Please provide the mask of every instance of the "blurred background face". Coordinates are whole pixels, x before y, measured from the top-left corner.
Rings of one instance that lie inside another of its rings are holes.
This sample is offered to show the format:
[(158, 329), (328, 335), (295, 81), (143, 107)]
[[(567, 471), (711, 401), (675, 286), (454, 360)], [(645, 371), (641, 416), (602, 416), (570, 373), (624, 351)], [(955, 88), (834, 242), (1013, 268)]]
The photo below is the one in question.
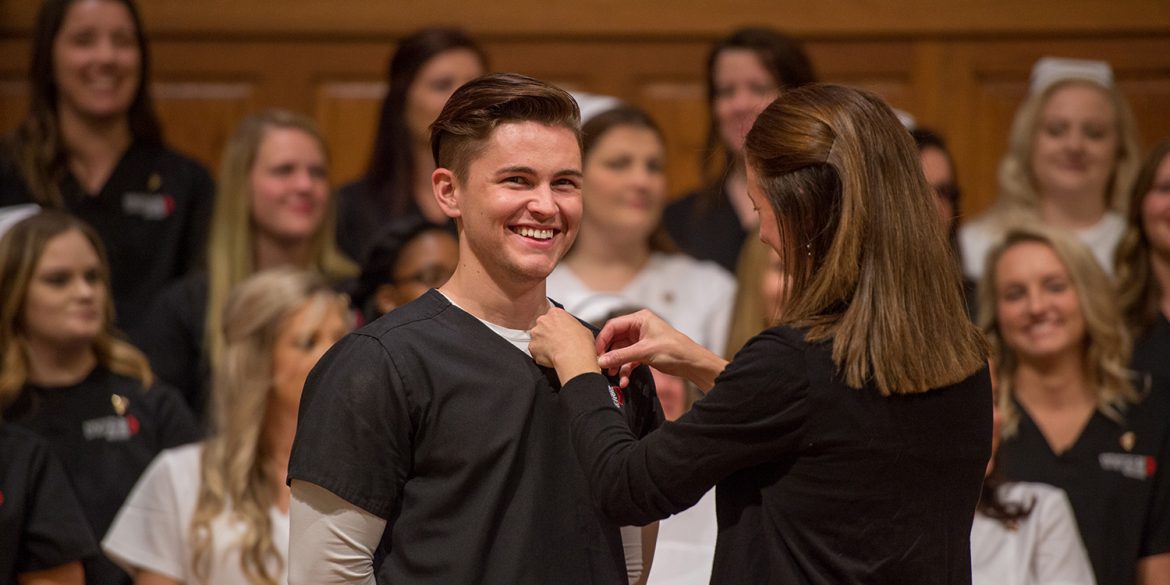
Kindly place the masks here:
[(659, 136), (649, 128), (630, 126), (614, 126), (596, 141), (585, 160), (585, 188), (583, 192), (585, 203), (584, 221), (604, 231), (618, 231), (647, 240), (659, 223), (666, 202), (667, 184), (665, 172), (665, 148)]
[(920, 150), (920, 158), (926, 180), (934, 192), (936, 207), (940, 221), (945, 230), (949, 231), (956, 218), (956, 210), (953, 204), (956, 187), (953, 170), (946, 154), (939, 148), (929, 146)]
[(1041, 109), (1037, 128), (1033, 138), (1031, 158), (1032, 174), (1041, 195), (1093, 195), (1104, 197), (1118, 157), (1119, 143), (1117, 116), (1105, 91), (1094, 84), (1075, 82), (1060, 86), (1053, 90)]
[(49, 240), (34, 270), (22, 311), (23, 328), (30, 343), (57, 346), (92, 343), (102, 329), (108, 291), (99, 257), (87, 238), (78, 230), (69, 230)]
[(137, 33), (131, 14), (125, 6), (111, 0), (80, 0), (69, 7), (53, 45), (53, 62), (55, 82), (58, 90), (58, 107), (88, 118), (108, 118), (126, 115), (139, 87), (141, 72), (141, 56), (137, 42)]
[(252, 193), (252, 219), (257, 230), (267, 237), (284, 242), (306, 241), (320, 228), (325, 216), (330, 193), (327, 161), (320, 145), (314, 137), (301, 130), (292, 128), (269, 128), (265, 133), (250, 173), (250, 182)]
[(285, 320), (278, 333), (272, 353), (273, 391), (271, 400), (293, 409), (298, 408), (303, 388), (308, 375), (325, 351), (348, 332), (342, 306), (332, 297), (323, 295), (306, 302)]
[(440, 287), (447, 281), (457, 266), (459, 253), (457, 241), (451, 234), (443, 230), (434, 229), (423, 232), (408, 242), (402, 249), (393, 270), (392, 283), (382, 285), (376, 293), (378, 313), (386, 313), (393, 309), (416, 299), (431, 289)]
[(405, 118), (413, 140), (417, 144), (429, 144), (430, 136), (430, 126), (438, 116), (451, 94), (462, 85), (484, 73), (481, 62), (476, 53), (468, 49), (458, 48), (440, 53), (427, 62), (419, 71), (407, 93)]
[(737, 157), (742, 156), (744, 140), (756, 118), (780, 93), (779, 84), (765, 68), (756, 53), (747, 49), (727, 49), (718, 54), (715, 61), (713, 80), (715, 95), (713, 103), (713, 113), (722, 142)]
[(1141, 207), (1141, 220), (1152, 250), (1155, 254), (1170, 259), (1170, 156), (1165, 156), (1159, 165), (1153, 182), (1149, 191), (1142, 200)]
[(1077, 291), (1067, 268), (1048, 245), (1037, 242), (1020, 242), (1007, 249), (994, 267), (997, 320), (1001, 336), (1006, 346), (1018, 355), (1021, 362), (1040, 361), (1082, 351), (1086, 330)]

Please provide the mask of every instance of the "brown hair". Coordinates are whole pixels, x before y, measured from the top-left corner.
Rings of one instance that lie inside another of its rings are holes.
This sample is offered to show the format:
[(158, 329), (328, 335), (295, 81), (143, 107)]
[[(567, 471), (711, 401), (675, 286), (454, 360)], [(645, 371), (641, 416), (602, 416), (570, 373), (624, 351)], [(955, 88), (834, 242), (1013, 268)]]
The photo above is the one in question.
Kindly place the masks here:
[[(39, 9), (34, 30), (29, 75), (30, 100), (28, 113), (4, 146), (14, 161), (35, 202), (47, 207), (62, 208), (65, 204), (58, 185), (67, 172), (67, 147), (62, 142), (58, 125), (58, 89), (54, 71), (53, 48), (69, 10), (79, 0), (45, 0)], [(138, 86), (126, 115), (131, 135), (140, 144), (162, 144), (161, 132), (149, 90), (150, 62), (147, 40), (136, 5), (132, 0), (110, 0), (126, 8), (134, 25), (135, 39), (140, 56), (140, 68)]]
[(851, 388), (872, 384), (884, 395), (922, 392), (961, 381), (986, 363), (987, 343), (966, 316), (958, 268), (952, 259), (912, 140), (887, 104), (870, 92), (833, 85), (812, 84), (783, 94), (762, 113), (745, 139), (746, 163), (756, 175), (754, 186), (764, 193), (777, 220), (784, 250), (778, 250), (792, 282), (785, 292), (782, 323), (806, 329), (809, 342), (832, 339), (834, 360)]
[(1050, 248), (1067, 270), (1079, 301), (1079, 307), (1084, 319), (1086, 336), (1083, 357), (1083, 374), (1088, 386), (1095, 392), (1098, 411), (1114, 420), (1120, 420), (1128, 404), (1137, 403), (1140, 399), (1131, 382), (1131, 372), (1128, 368), (1131, 356), (1132, 342), (1124, 326), (1109, 278), (1087, 245), (1066, 232), (1032, 222), (1010, 227), (999, 245), (988, 253), (986, 267), (979, 289), (979, 324), (987, 335), (996, 369), (1000, 411), (1003, 419), (1003, 437), (1012, 436), (1018, 427), (1018, 415), (1014, 403), (1014, 378), (1020, 364), (1017, 354), (1003, 342), (997, 317), (997, 267), (1004, 253), (1013, 246), (1029, 242), (1039, 243)]
[(460, 179), (464, 179), (470, 162), (497, 127), (506, 123), (531, 121), (550, 126), (569, 128), (580, 141), (580, 112), (575, 100), (565, 91), (535, 78), (513, 73), (497, 73), (483, 76), (467, 83), (454, 92), (433, 124), (431, 131), (431, 147), (436, 166), (449, 169)]
[[(664, 134), (655, 121), (642, 109), (627, 105), (622, 105), (592, 116), (581, 128), (582, 152), (583, 159), (587, 158), (602, 136), (616, 128), (637, 128), (651, 130), (661, 143), (665, 144)], [(650, 251), (666, 253), (676, 253), (680, 251), (660, 220), (649, 238)]]
[[(17, 223), (0, 240), (0, 406), (6, 406), (16, 398), (27, 381), (29, 363), (27, 342), (22, 322), (24, 309), (30, 284), (45, 248), (52, 239), (71, 231), (77, 231), (87, 239), (100, 259), (102, 284), (109, 290), (108, 269), (104, 248), (98, 235), (91, 227), (74, 217), (58, 211), (45, 211)], [(102, 318), (103, 326), (93, 342), (93, 350), (99, 364), (113, 372), (137, 379), (147, 388), (152, 384), (153, 379), (147, 360), (141, 352), (120, 338), (114, 327), (114, 309), (112, 295), (107, 294)]]
[(1150, 243), (1142, 221), (1142, 204), (1152, 189), (1159, 167), (1170, 154), (1170, 139), (1164, 139), (1153, 148), (1141, 168), (1130, 194), (1128, 210), (1128, 226), (1116, 252), (1116, 268), (1119, 302), (1125, 322), (1135, 337), (1142, 335), (1158, 316), (1161, 296), (1170, 292), (1160, 290), (1157, 281), (1151, 273)]

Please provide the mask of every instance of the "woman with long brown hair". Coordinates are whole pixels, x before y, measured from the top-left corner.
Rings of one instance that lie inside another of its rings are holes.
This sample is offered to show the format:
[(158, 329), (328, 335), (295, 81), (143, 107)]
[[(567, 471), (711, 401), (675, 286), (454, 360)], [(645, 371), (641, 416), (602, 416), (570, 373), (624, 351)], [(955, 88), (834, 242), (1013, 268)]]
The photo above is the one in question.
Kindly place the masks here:
[(185, 274), (200, 259), (211, 208), (212, 181), (202, 165), (168, 148), (163, 142), (150, 93), (150, 60), (145, 32), (134, 0), (44, 0), (37, 16), (29, 72), (30, 102), (28, 115), (0, 147), (0, 207), (28, 203), (71, 212), (95, 228), (109, 254), (110, 284), (120, 327), (127, 330), (139, 322), (150, 302), (168, 282)]
[[(78, 219), (57, 211), (46, 211), (17, 223), (0, 241), (0, 405), (5, 423), (23, 426), (46, 439), (65, 468), (95, 536), (101, 538), (138, 477), (159, 451), (197, 440), (199, 431), (175, 390), (156, 384), (145, 357), (116, 333), (104, 251), (97, 233)], [(102, 556), (85, 559), (87, 582), (99, 584), (129, 582), (128, 576)]]
[(214, 395), (215, 433), (205, 442), (164, 452), (141, 477), (102, 544), (109, 555), (134, 573), (136, 585), (186, 584), (191, 585), (277, 585), (286, 583), (289, 490), (285, 483), (287, 464), (295, 431), (301, 391), (308, 373), (323, 353), (348, 331), (346, 298), (332, 291), (318, 274), (285, 269), (262, 272), (240, 283), (228, 297), (223, 316), (224, 349), (215, 374)]
[[(748, 191), (760, 214), (760, 238), (777, 251), (791, 277), (780, 323), (751, 339), (730, 365), (645, 311), (610, 321), (596, 339), (567, 313), (555, 309), (539, 319), (530, 348), (537, 362), (554, 368), (562, 381), (561, 404), (570, 412), (576, 449), (598, 506), (614, 521), (644, 523), (685, 509), (716, 484), (720, 525), (712, 583), (970, 583), (970, 525), (990, 451), (991, 396), (984, 339), (964, 313), (959, 273), (952, 260), (912, 141), (889, 107), (872, 93), (830, 85), (811, 85), (784, 93), (762, 113), (745, 140)], [(598, 366), (624, 370), (640, 362), (686, 378), (708, 392), (686, 415), (638, 441), (628, 432)]]

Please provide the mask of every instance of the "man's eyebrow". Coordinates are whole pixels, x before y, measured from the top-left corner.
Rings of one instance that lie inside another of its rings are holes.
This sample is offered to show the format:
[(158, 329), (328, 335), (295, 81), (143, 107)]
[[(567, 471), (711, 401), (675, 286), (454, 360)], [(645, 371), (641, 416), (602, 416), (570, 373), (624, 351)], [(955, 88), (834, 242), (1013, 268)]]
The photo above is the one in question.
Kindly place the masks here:
[(564, 169), (555, 173), (554, 176), (562, 177), (565, 176), (570, 176), (578, 178), (583, 178), (583, 172), (578, 169)]
[(496, 174), (509, 174), (513, 173), (528, 174), (536, 175), (536, 171), (533, 168), (521, 165), (513, 165), (497, 169)]

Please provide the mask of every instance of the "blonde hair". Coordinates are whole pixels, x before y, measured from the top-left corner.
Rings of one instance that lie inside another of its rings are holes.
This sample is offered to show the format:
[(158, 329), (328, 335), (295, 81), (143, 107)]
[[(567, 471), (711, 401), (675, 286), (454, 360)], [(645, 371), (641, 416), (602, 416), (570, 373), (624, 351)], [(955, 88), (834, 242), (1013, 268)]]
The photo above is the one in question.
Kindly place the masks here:
[(1035, 213), (1039, 202), (1039, 194), (1032, 175), (1032, 144), (1041, 121), (1041, 113), (1050, 96), (1059, 90), (1073, 84), (1085, 84), (1099, 89), (1108, 99), (1114, 109), (1119, 149), (1113, 173), (1106, 194), (1106, 208), (1125, 214), (1128, 194), (1140, 162), (1137, 126), (1127, 101), (1115, 87), (1105, 87), (1091, 81), (1079, 79), (1068, 79), (1049, 86), (1041, 92), (1029, 94), (1017, 111), (1010, 131), (1008, 149), (999, 166), (1000, 197), (994, 212), (1005, 216), (1005, 221), (1010, 221), (1013, 215)]
[(23, 323), (23, 314), (30, 285), (43, 252), (51, 240), (72, 231), (81, 233), (92, 246), (100, 261), (100, 279), (107, 292), (106, 301), (102, 309), (102, 327), (92, 342), (93, 350), (99, 364), (112, 372), (140, 380), (144, 388), (149, 388), (153, 382), (153, 376), (145, 356), (131, 345), (121, 339), (114, 325), (114, 305), (109, 290), (108, 264), (100, 238), (92, 228), (80, 220), (59, 211), (44, 211), (15, 224), (0, 240), (0, 407), (7, 406), (18, 396), (27, 381), (29, 366), (28, 344)]
[[(205, 348), (209, 362), (214, 369), (222, 349), (221, 322), (222, 309), (232, 287), (255, 272), (254, 254), (255, 238), (251, 213), (252, 201), (250, 175), (262, 142), (270, 129), (294, 129), (304, 132), (316, 141), (322, 153), (328, 158), (328, 149), (322, 136), (314, 122), (305, 116), (282, 110), (269, 109), (244, 118), (226, 146), (221, 162), (214, 213), (208, 245), (208, 296), (205, 320)], [(336, 217), (336, 200), (331, 197), (321, 225), (311, 239), (311, 265), (299, 268), (318, 270), (331, 283), (356, 276), (358, 267), (340, 252), (335, 241)]]
[(1119, 303), (1127, 325), (1135, 338), (1142, 335), (1156, 319), (1160, 310), (1159, 305), (1162, 295), (1170, 295), (1170, 291), (1162, 291), (1152, 273), (1152, 262), (1149, 238), (1142, 221), (1142, 204), (1153, 188), (1159, 167), (1170, 154), (1170, 139), (1164, 139), (1154, 147), (1142, 166), (1132, 190), (1128, 213), (1128, 225), (1116, 252), (1116, 268)]
[(1019, 416), (1015, 409), (1013, 380), (1020, 365), (1019, 357), (1006, 345), (1000, 332), (997, 316), (997, 266), (1006, 251), (1016, 245), (1029, 242), (1042, 244), (1050, 248), (1067, 270), (1078, 299), (1086, 330), (1083, 357), (1083, 375), (1096, 396), (1097, 409), (1113, 420), (1121, 420), (1128, 403), (1137, 403), (1140, 397), (1131, 384), (1132, 374), (1128, 368), (1132, 346), (1113, 295), (1114, 290), (1108, 277), (1086, 245), (1065, 232), (1033, 223), (1009, 226), (1002, 242), (989, 252), (984, 276), (979, 286), (979, 323), (989, 340), (996, 369), (1003, 437), (1011, 436), (1016, 432)]
[(769, 261), (770, 247), (759, 239), (758, 231), (751, 233), (745, 241), (738, 258), (736, 270), (737, 286), (727, 343), (725, 349), (725, 357), (729, 360), (753, 337), (774, 324), (775, 316), (769, 317), (766, 303), (761, 294), (761, 288)]
[(224, 346), (218, 369), (213, 372), (212, 409), (215, 432), (205, 443), (202, 454), (202, 469), (198, 500), (190, 527), (194, 572), (198, 582), (207, 584), (215, 535), (210, 524), (230, 505), (232, 517), (245, 527), (238, 543), (241, 567), (249, 582), (258, 585), (276, 585), (278, 572), (272, 570), (273, 563), (278, 566), (285, 561), (275, 547), (269, 512), (275, 501), (273, 488), (282, 478), (274, 477), (264, 463), (266, 454), (261, 439), (266, 410), (273, 385), (273, 348), (289, 317), (307, 303), (314, 303), (317, 308), (316, 320), (332, 305), (345, 315), (345, 296), (334, 293), (318, 273), (282, 268), (258, 273), (241, 282), (229, 295), (223, 311)]
[(917, 393), (959, 382), (983, 366), (987, 355), (986, 341), (966, 316), (960, 277), (934, 207), (934, 195), (923, 176), (916, 146), (887, 104), (869, 92), (839, 86), (813, 84), (784, 93), (760, 115), (745, 141), (746, 159), (756, 185), (765, 194), (777, 221), (784, 250), (778, 250), (791, 280), (784, 295), (782, 323), (809, 329), (805, 338), (811, 342), (832, 339), (832, 357), (848, 385), (857, 389), (872, 383), (883, 395)]

